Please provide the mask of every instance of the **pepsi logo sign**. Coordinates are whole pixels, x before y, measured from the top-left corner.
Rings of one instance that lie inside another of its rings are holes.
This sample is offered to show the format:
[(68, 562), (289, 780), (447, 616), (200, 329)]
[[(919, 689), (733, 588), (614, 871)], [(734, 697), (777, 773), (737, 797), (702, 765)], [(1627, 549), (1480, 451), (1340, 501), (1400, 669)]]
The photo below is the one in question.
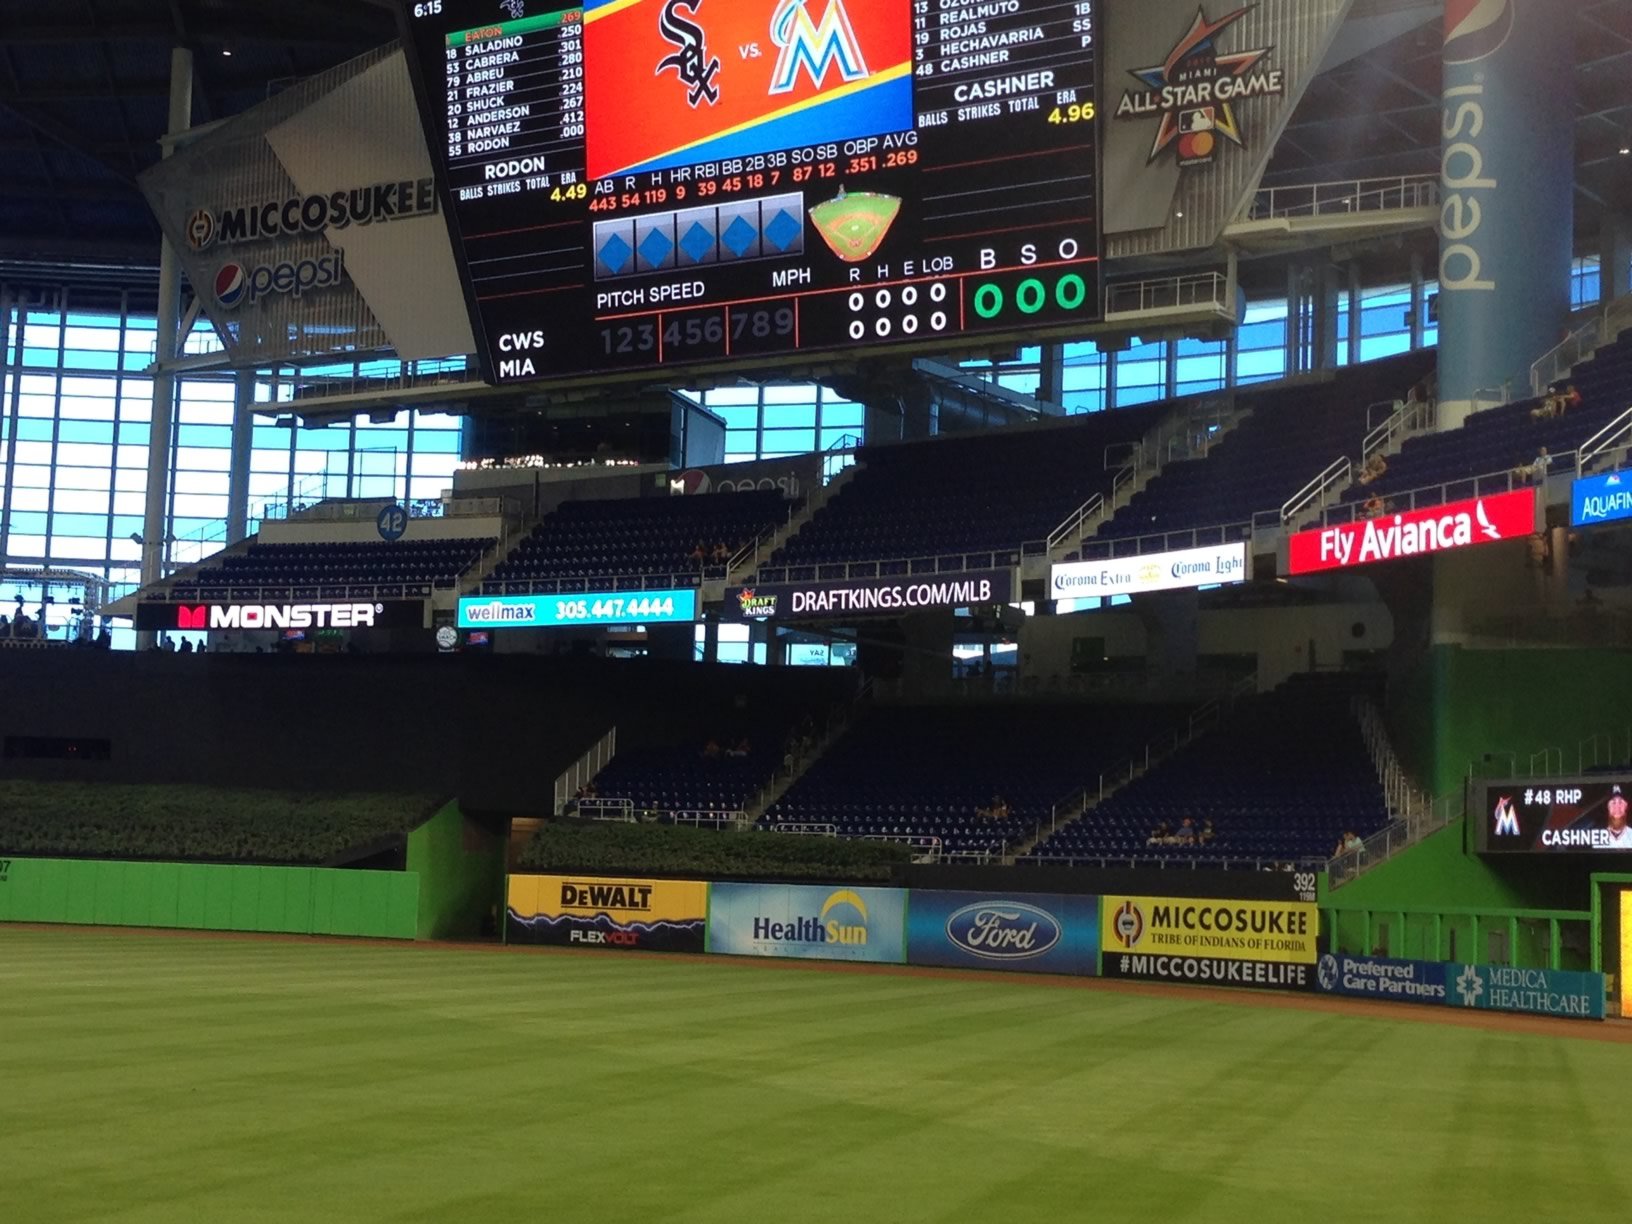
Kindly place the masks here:
[(226, 263), (218, 270), (215, 280), (215, 295), (221, 306), (229, 309), (234, 308), (243, 300), (248, 284), (248, 276), (242, 265), (235, 263)]
[(995, 900), (965, 906), (949, 916), (946, 925), (947, 938), (961, 950), (986, 959), (1007, 961), (1028, 959), (1042, 955), (1059, 943), (1063, 933), (1062, 923), (1046, 910), (1032, 904), (1005, 900)]
[(1509, 40), (1514, 24), (1513, 0), (1447, 0), (1444, 59), (1450, 64), (1465, 64), (1480, 61), (1496, 53)]

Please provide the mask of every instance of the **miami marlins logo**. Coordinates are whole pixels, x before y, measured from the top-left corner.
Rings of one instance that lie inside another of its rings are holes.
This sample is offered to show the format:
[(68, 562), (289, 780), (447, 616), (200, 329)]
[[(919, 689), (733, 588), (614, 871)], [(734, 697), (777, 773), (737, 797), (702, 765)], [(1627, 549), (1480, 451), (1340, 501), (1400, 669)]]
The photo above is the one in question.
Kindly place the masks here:
[(769, 90), (772, 95), (794, 90), (801, 66), (807, 71), (814, 86), (822, 88), (830, 66), (836, 66), (842, 81), (848, 83), (865, 79), (870, 75), (842, 0), (829, 0), (820, 22), (813, 21), (805, 0), (781, 0), (773, 16), (771, 27), (772, 41), (781, 49)]
[(718, 58), (709, 56), (702, 27), (680, 14), (684, 11), (689, 17), (695, 18), (703, 0), (668, 0), (659, 19), (659, 30), (663, 39), (679, 49), (658, 63), (656, 74), (672, 68), (681, 82), (689, 87), (688, 102), (693, 109), (704, 99), (711, 105), (718, 102), (720, 94), (714, 79), (722, 67)]

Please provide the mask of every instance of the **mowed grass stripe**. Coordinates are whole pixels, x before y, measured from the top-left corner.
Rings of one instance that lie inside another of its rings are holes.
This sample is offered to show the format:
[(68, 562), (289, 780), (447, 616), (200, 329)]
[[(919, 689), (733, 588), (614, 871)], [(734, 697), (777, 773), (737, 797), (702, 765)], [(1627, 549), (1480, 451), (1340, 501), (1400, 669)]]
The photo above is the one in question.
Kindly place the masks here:
[(810, 967), (656, 958), (0, 928), (0, 1132), (7, 1224), (411, 1220), (781, 1221), (1025, 1222), (1089, 1219), (1244, 1221), (1618, 1218), (1631, 1196), (1618, 1099), (1632, 1059), (1618, 1046), (1361, 1017), (1219, 1004), (1205, 993), (1163, 998), (1004, 979), (971, 980), (813, 971)]

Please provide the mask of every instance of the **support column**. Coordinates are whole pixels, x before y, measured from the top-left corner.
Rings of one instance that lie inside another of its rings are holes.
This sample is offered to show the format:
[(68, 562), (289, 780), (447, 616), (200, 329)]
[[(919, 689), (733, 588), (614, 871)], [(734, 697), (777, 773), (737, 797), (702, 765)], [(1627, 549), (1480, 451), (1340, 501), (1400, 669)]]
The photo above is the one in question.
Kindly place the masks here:
[[(142, 554), (140, 576), (143, 587), (162, 578), (166, 546), (170, 456), (175, 406), (176, 379), (172, 369), (176, 354), (180, 312), (180, 263), (173, 246), (166, 240), (162, 242), (157, 313), (157, 326)], [(190, 127), (193, 74), (192, 52), (180, 47), (172, 49), (168, 135), (175, 136)], [(154, 636), (149, 630), (137, 633), (138, 650), (151, 646)], [(163, 154), (168, 157), (175, 146), (166, 141)]]
[[(1347, 305), (1348, 328), (1346, 361), (1349, 366), (1358, 365), (1362, 361), (1363, 343), (1363, 290), (1361, 269), (1358, 261), (1352, 261), (1348, 266)], [(1420, 277), (1420, 261), (1415, 266)], [(1413, 298), (1413, 310), (1416, 305), (1416, 294)]]
[(1048, 409), (1052, 409), (1056, 415), (1064, 415), (1063, 390), (1064, 343), (1055, 342), (1042, 345), (1040, 352), (1041, 367), (1038, 400)]
[(1507, 387), (1520, 398), (1528, 393), (1531, 364), (1562, 339), (1568, 318), (1573, 237), (1574, 155), (1574, 37), (1578, 23), (1569, 6), (1510, 3), (1448, 6), (1444, 53), (1444, 105), (1440, 229), (1440, 428), (1454, 428), (1471, 412), (1476, 391)]
[[(9, 559), (9, 540), (16, 446), (20, 402), (21, 360), (27, 312), (24, 304), (0, 296), (0, 368), (8, 376), (0, 381), (10, 392), (9, 397), (0, 398), (0, 416), (10, 419), (4, 434), (12, 443), (6, 450), (3, 479), (0, 483), (0, 566)], [(16, 317), (16, 362), (13, 366), (10, 361), (12, 350), (7, 340), (14, 306)]]
[(1337, 322), (1340, 287), (1340, 268), (1328, 263), (1322, 263), (1311, 268), (1312, 276), (1310, 322), (1310, 368), (1316, 370), (1329, 370), (1337, 367)]
[(1632, 226), (1632, 214), (1621, 213), (1605, 215), (1600, 233), (1600, 269), (1602, 302), (1607, 304), (1632, 292)]
[(247, 518), (253, 433), (253, 411), (256, 373), (252, 370), (237, 371), (230, 455), (226, 545), (230, 546), (244, 539), (248, 533)]
[(1426, 297), (1423, 261), (1421, 253), (1413, 252), (1410, 261), (1410, 286), (1411, 298), (1409, 322), (1410, 326), (1410, 347), (1413, 352), (1424, 348), (1428, 309)]
[(1287, 268), (1287, 314), (1285, 330), (1285, 369), (1288, 377), (1303, 371), (1302, 321), (1303, 317), (1303, 298), (1301, 268), (1294, 263)]

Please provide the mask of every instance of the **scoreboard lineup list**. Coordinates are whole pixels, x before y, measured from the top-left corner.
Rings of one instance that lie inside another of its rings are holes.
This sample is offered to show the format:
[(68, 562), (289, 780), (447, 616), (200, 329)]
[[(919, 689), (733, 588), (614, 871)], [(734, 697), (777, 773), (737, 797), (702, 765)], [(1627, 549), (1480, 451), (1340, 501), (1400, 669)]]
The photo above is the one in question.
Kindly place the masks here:
[[(1095, 0), (614, 0), (532, 13), (538, 0), (447, 0), (432, 14), (406, 17), (431, 144), (441, 162), (452, 227), (489, 381), (501, 383), (650, 369), (671, 364), (757, 362), (870, 347), (940, 348), (966, 334), (1021, 334), (1100, 318)], [(463, 25), (488, 11), (500, 19)]]

